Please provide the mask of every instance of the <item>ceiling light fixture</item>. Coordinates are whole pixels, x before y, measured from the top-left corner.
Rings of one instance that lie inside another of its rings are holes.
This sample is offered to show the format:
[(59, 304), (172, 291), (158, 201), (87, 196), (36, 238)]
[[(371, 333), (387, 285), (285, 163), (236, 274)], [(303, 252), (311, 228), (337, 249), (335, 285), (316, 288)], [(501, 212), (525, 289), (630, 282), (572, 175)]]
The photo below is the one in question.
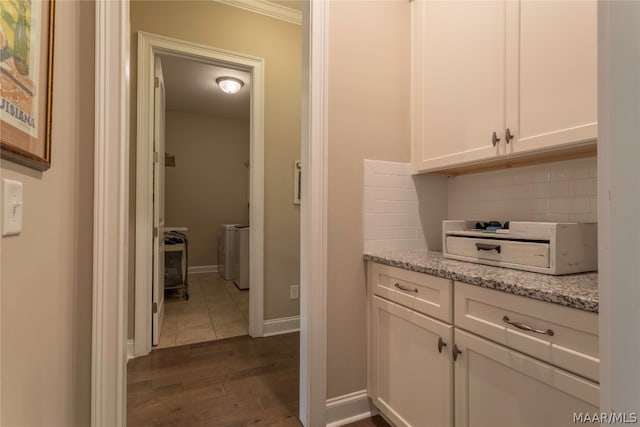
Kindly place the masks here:
[(231, 77), (220, 77), (215, 80), (222, 91), (228, 94), (235, 94), (241, 89), (244, 84), (241, 80)]

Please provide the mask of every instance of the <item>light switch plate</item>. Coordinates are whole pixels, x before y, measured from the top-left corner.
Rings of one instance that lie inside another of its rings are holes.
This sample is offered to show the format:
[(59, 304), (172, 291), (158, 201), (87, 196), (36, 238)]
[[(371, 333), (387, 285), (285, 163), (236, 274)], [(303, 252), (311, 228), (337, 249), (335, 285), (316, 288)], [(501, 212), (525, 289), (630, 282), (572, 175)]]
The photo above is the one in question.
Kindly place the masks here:
[(297, 285), (291, 285), (290, 288), (290, 299), (294, 300), (299, 298), (299, 285), (295, 284)]
[(9, 236), (21, 234), (22, 229), (22, 212), (23, 208), (22, 204), (23, 200), (23, 186), (22, 182), (4, 178), (3, 181), (3, 225), (2, 236)]

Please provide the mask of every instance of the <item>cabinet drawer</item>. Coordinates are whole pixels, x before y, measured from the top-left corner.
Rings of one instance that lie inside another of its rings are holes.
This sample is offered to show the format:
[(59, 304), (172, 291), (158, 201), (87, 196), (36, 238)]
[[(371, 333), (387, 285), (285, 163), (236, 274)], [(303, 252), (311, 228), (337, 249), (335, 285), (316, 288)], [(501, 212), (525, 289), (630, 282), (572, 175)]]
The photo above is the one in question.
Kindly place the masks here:
[(448, 236), (446, 239), (446, 250), (448, 254), (461, 256), (473, 259), (489, 260), (506, 263), (546, 268), (550, 267), (550, 248), (549, 243), (531, 242), (521, 242), (504, 240), (460, 237)]
[(375, 263), (369, 263), (368, 278), (369, 290), (373, 295), (377, 295), (438, 319), (452, 323), (452, 300), (453, 284), (451, 280)]
[[(598, 318), (597, 314), (471, 285), (455, 281), (454, 322), (455, 326), (477, 334), (491, 340), (595, 381), (599, 379), (598, 330)], [(537, 331), (525, 330), (529, 326)]]

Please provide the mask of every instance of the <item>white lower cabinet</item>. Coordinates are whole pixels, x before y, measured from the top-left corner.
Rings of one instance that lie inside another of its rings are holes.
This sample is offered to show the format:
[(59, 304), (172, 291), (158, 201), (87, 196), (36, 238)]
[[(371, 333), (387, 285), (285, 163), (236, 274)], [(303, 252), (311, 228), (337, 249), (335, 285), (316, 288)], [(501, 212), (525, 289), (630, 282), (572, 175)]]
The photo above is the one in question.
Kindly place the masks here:
[(523, 427), (533, 426), (550, 427), (575, 425), (572, 414), (581, 412), (591, 414), (598, 412), (599, 388), (597, 384), (569, 373), (563, 370), (472, 334), (455, 328), (455, 346), (460, 352), (455, 363), (455, 427), (467, 426), (508, 427), (518, 426)]
[[(573, 425), (574, 413), (598, 413), (599, 387), (596, 374), (599, 364), (597, 352), (597, 315), (548, 303), (462, 283), (449, 281), (452, 292), (447, 292), (445, 283), (433, 282), (433, 276), (407, 272), (398, 268), (369, 263), (368, 270), (369, 317), (368, 330), (368, 395), (381, 413), (397, 427), (405, 426), (424, 427), (552, 427)], [(428, 309), (427, 304), (433, 304), (437, 309)], [(426, 316), (425, 311), (439, 317)], [(455, 311), (452, 324), (450, 316)]]
[(439, 427), (452, 425), (452, 399), (453, 365), (450, 351), (453, 331), (451, 326), (384, 299), (374, 296), (370, 308), (370, 350), (369, 383), (368, 392), (374, 403), (385, 416), (398, 427), (403, 426), (425, 427), (430, 426)]

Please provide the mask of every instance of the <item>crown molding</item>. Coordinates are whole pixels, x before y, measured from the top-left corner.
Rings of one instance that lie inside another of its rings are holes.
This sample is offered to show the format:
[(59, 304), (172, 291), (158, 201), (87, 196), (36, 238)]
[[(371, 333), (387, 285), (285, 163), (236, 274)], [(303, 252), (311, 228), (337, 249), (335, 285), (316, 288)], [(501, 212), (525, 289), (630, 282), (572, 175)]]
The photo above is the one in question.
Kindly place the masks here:
[(237, 7), (245, 10), (298, 25), (302, 25), (302, 15), (301, 11), (264, 0), (212, 0), (229, 6)]

